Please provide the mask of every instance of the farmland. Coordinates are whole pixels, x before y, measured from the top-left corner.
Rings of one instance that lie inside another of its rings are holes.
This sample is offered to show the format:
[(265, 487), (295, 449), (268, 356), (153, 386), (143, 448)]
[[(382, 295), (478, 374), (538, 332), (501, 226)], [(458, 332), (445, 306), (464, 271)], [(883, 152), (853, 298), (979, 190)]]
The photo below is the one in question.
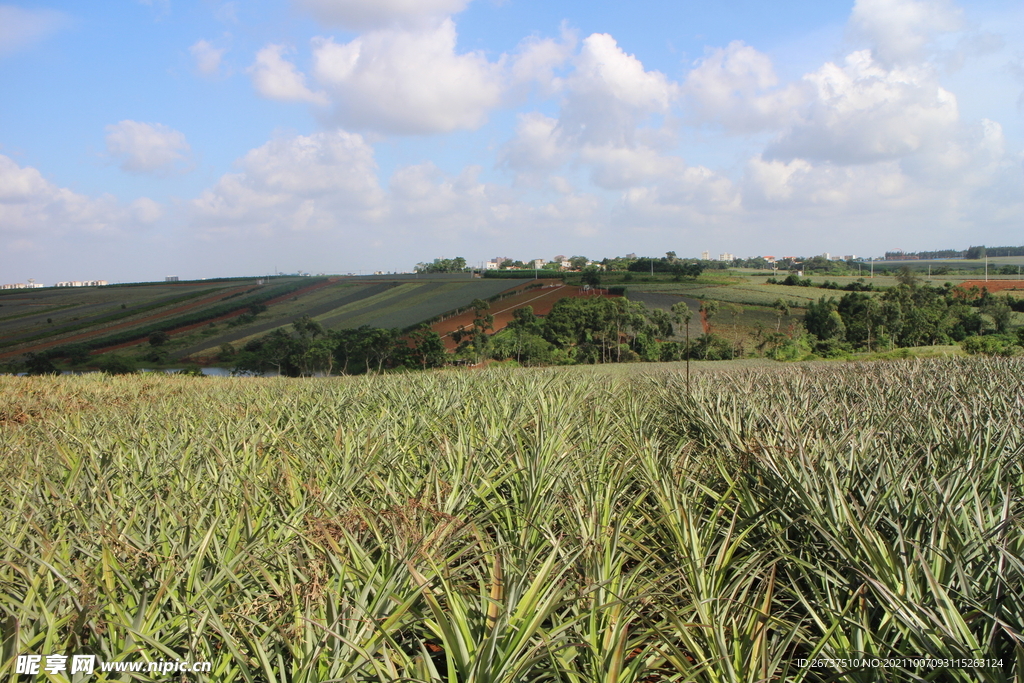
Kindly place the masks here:
[[(500, 331), (512, 320), (514, 311), (529, 306), (537, 316), (545, 316), (550, 312), (554, 303), (566, 297), (584, 295), (580, 288), (573, 286), (565, 286), (557, 282), (539, 281), (543, 284), (537, 285), (533, 283), (521, 289), (520, 293), (504, 298), (493, 306), (488, 312), (493, 318), (493, 330)], [(430, 327), (442, 336), (448, 350), (454, 350), (457, 346), (452, 336), (455, 330), (472, 328), (474, 314), (471, 310), (449, 317), (435, 323)]]
[[(70, 344), (85, 344), (96, 353), (120, 350), (146, 355), (148, 335), (157, 330), (168, 332), (170, 340), (163, 348), (171, 361), (214, 352), (223, 344), (240, 342), (288, 325), (304, 315), (317, 319), (329, 330), (363, 326), (404, 329), (467, 305), (476, 298), (487, 299), (523, 283), (510, 280), (481, 280), (462, 275), (416, 278), (409, 276), (350, 278), (274, 278), (257, 285), (256, 280), (231, 280), (194, 283), (162, 283), (132, 286), (20, 290), (0, 296), (0, 360), (11, 360), (29, 352), (40, 352)], [(265, 310), (246, 316), (249, 305), (259, 303)]]
[[(0, 599), (5, 616), (2, 674), (11, 674), (17, 653), (93, 653), (106, 662), (172, 658), (213, 662), (212, 672), (188, 678), (201, 681), (656, 681), (1019, 681), (1024, 620), (1024, 407), (1019, 400), (1024, 360), (971, 358), (896, 363), (791, 365), (701, 364), (689, 388), (674, 366), (620, 365), (644, 371), (606, 373), (589, 368), (452, 371), (317, 380), (124, 377), (0, 378), (0, 517), (6, 542), (0, 552)], [(859, 661), (889, 659), (886, 669)], [(812, 667), (803, 660), (846, 662)]]

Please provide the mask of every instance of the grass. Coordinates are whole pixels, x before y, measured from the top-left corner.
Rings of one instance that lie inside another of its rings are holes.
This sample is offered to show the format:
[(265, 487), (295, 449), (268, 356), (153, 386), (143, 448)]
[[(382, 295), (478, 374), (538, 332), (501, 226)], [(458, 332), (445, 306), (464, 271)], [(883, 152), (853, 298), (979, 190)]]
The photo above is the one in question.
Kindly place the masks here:
[[(696, 372), (690, 389), (676, 370), (610, 375), (588, 368), (434, 373), (321, 380), (124, 377), (0, 378), (0, 607), (4, 612), (0, 674), (11, 673), (17, 653), (92, 653), (107, 661), (172, 658), (213, 662), (213, 672), (190, 677), (200, 681), (433, 681), (450, 683), (723, 681), (1011, 681), (1024, 675), (1024, 426), (1019, 383), (1024, 360), (957, 359), (755, 367), (745, 360), (722, 372)], [(800, 659), (866, 657), (897, 658), (895, 667), (803, 666)], [(926, 658), (995, 658), (1001, 664), (974, 668), (913, 663)]]

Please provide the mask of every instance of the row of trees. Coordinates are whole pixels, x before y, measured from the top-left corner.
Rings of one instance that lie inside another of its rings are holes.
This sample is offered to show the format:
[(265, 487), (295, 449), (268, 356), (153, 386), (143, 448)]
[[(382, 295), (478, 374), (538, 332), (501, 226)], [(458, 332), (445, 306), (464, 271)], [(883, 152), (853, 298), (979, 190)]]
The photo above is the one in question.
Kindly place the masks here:
[(694, 358), (709, 357), (726, 357), (720, 340), (709, 335), (699, 336), (691, 346), (670, 340), (674, 325), (689, 322), (689, 311), (683, 303), (670, 312), (649, 308), (620, 296), (616, 298), (596, 297), (576, 298), (570, 297), (556, 302), (549, 314), (542, 318), (535, 315), (530, 306), (514, 311), (513, 320), (502, 330), (490, 337), (484, 333), (490, 318), (483, 309), (478, 315), (478, 321), (460, 346), (459, 352), (470, 352), (476, 360), (486, 357), (515, 360), (524, 365), (581, 364), (639, 361), (681, 360), (691, 354)]
[(262, 374), (272, 370), (289, 377), (338, 374), (355, 375), (403, 366), (418, 369), (438, 368), (446, 362), (445, 346), (439, 335), (425, 326), (404, 337), (400, 330), (373, 328), (365, 326), (353, 329), (325, 330), (320, 323), (305, 316), (293, 323), (291, 332), (281, 328), (246, 344), (241, 351), (237, 351), (229, 344), (222, 345), (220, 360), (233, 362), (235, 374)]
[(233, 362), (235, 374), (261, 374), (272, 370), (286, 376), (375, 373), (394, 368), (430, 369), (454, 362), (478, 363), (486, 359), (515, 360), (525, 365), (539, 365), (680, 360), (689, 357), (707, 359), (729, 358), (733, 352), (727, 341), (714, 335), (700, 335), (689, 343), (670, 341), (674, 324), (689, 322), (690, 313), (683, 303), (670, 314), (621, 297), (568, 297), (557, 302), (546, 317), (537, 317), (529, 306), (515, 311), (511, 322), (501, 331), (493, 335), (494, 320), (488, 303), (479, 299), (473, 302), (474, 321), (451, 334), (457, 345), (454, 355), (446, 352), (442, 337), (425, 326), (404, 337), (398, 330), (363, 328), (325, 331), (317, 322), (305, 317), (295, 322), (290, 330), (280, 329), (251, 342), (237, 353), (229, 344), (222, 347), (221, 360)]
[(436, 258), (432, 263), (419, 263), (414, 267), (415, 272), (422, 273), (457, 273), (468, 272), (466, 258), (460, 257), (450, 259), (444, 258)]

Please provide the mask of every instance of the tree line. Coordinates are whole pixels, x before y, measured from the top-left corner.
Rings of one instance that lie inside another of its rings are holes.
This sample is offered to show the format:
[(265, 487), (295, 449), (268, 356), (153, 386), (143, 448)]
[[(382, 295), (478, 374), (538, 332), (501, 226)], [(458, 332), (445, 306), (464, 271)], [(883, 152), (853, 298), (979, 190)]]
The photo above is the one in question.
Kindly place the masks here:
[(840, 298), (824, 297), (808, 305), (804, 319), (804, 324), (815, 354), (830, 356), (856, 350), (874, 351), (908, 347), (966, 342), (966, 348), (973, 344), (967, 340), (987, 335), (1007, 338), (1009, 348), (1017, 344), (1011, 333), (1012, 310), (1024, 310), (1024, 301), (995, 295), (982, 288), (974, 287), (966, 290), (947, 283), (939, 287), (922, 284), (907, 270), (899, 276), (900, 283), (876, 297), (862, 292), (850, 292)]

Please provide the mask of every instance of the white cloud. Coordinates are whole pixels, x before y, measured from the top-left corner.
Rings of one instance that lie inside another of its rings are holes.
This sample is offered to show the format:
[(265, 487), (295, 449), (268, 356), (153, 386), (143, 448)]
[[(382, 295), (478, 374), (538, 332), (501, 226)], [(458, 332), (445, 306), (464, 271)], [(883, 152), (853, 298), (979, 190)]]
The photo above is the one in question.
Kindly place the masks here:
[(574, 72), (565, 80), (566, 97), (560, 116), (561, 134), (582, 142), (627, 145), (633, 141), (637, 127), (652, 115), (667, 113), (678, 92), (678, 87), (658, 71), (647, 71), (635, 56), (626, 54), (609, 34), (593, 34), (584, 40), (580, 53), (574, 60)]
[(201, 74), (209, 76), (217, 73), (220, 67), (223, 56), (227, 50), (226, 48), (218, 48), (206, 40), (199, 40), (188, 49), (196, 61), (196, 68)]
[(562, 80), (554, 75), (555, 69), (563, 66), (572, 56), (578, 41), (576, 33), (563, 24), (560, 40), (549, 38), (530, 37), (520, 42), (510, 68), (510, 78), (513, 88), (537, 84), (542, 94), (549, 96), (559, 91), (562, 86)]
[(257, 53), (255, 62), (249, 69), (255, 88), (260, 95), (269, 99), (284, 101), (302, 101), (320, 105), (329, 104), (325, 93), (311, 91), (306, 84), (306, 76), (296, 69), (295, 65), (283, 58), (283, 54), (287, 49), (285, 45), (270, 44)]
[(829, 63), (804, 78), (814, 89), (813, 98), (800, 120), (765, 151), (766, 157), (788, 159), (796, 157), (840, 163), (867, 163), (903, 157), (941, 144), (954, 133), (959, 117), (956, 97), (938, 84), (932, 68), (905, 66), (888, 69), (873, 61), (869, 50), (849, 54), (843, 67)]
[(502, 163), (517, 171), (555, 170), (565, 164), (571, 157), (571, 152), (562, 145), (557, 134), (558, 120), (544, 115), (538, 112), (519, 114), (515, 138), (504, 149), (502, 155)]
[(107, 133), (105, 138), (107, 153), (110, 157), (119, 160), (121, 168), (126, 171), (140, 173), (164, 174), (172, 170), (182, 162), (187, 161), (190, 149), (184, 134), (163, 124), (138, 122), (129, 120), (106, 126)]
[(67, 15), (59, 11), (47, 9), (32, 10), (10, 5), (0, 5), (0, 56), (25, 48), (68, 25), (70, 21)]
[(590, 169), (593, 182), (604, 189), (622, 189), (657, 180), (681, 172), (686, 166), (681, 158), (661, 154), (671, 136), (662, 128), (645, 125), (658, 115), (667, 115), (679, 87), (657, 71), (647, 71), (636, 57), (626, 54), (608, 34), (593, 34), (584, 40), (580, 52), (572, 61), (574, 70), (558, 83), (565, 97), (557, 120), (539, 113), (520, 114), (515, 137), (501, 152), (501, 164), (517, 172), (518, 183), (529, 186), (548, 184), (547, 174), (571, 161)]
[(57, 186), (44, 178), (36, 168), (22, 167), (7, 156), (0, 155), (0, 251), (17, 242), (26, 247), (36, 240), (51, 241), (57, 237), (98, 237), (123, 235), (141, 224), (151, 224), (163, 214), (160, 205), (147, 198), (141, 198), (127, 208), (123, 207), (110, 195), (93, 198)]
[(126, 120), (106, 127), (106, 142), (107, 154), (120, 162), (120, 167), (126, 171), (136, 173), (165, 174), (172, 171), (188, 158), (190, 148), (183, 133), (160, 123), (154, 124)]
[(949, 0), (857, 0), (851, 14), (850, 25), (854, 32), (865, 37), (872, 43), (875, 56), (881, 61), (888, 64), (919, 60), (924, 57), (925, 48), (931, 44), (937, 34), (955, 31), (963, 27), (962, 11)]
[(686, 165), (680, 157), (664, 155), (646, 146), (624, 147), (609, 145), (584, 145), (580, 151), (578, 159), (583, 163), (591, 167), (592, 179), (598, 186), (607, 189), (623, 189), (685, 173)]
[(778, 89), (778, 80), (770, 58), (740, 41), (734, 41), (725, 48), (712, 49), (689, 73), (682, 88), (691, 119), (697, 122), (714, 122), (731, 131), (748, 132), (776, 128), (786, 123), (806, 97), (800, 86), (793, 84)]
[(489, 111), (500, 103), (503, 92), (502, 66), (488, 62), (483, 54), (475, 52), (456, 54), (456, 27), (449, 18), (434, 27), (422, 30), (393, 29), (371, 32), (348, 43), (340, 44), (329, 38), (314, 40), (314, 72), (319, 83), (331, 93), (335, 104), (335, 117), (343, 126), (395, 133), (416, 134), (447, 132), (460, 129), (474, 129), (483, 124)]
[(164, 207), (157, 202), (146, 197), (142, 197), (132, 202), (129, 206), (130, 216), (137, 222), (143, 224), (153, 224), (164, 216)]
[(386, 28), (396, 25), (403, 26), (416, 26), (460, 12), (467, 6), (470, 0), (297, 0), (298, 4), (323, 23), (359, 30)]
[(371, 221), (379, 216), (384, 195), (378, 184), (373, 150), (360, 135), (337, 131), (273, 140), (249, 152), (239, 163), (240, 171), (224, 175), (215, 186), (190, 203), (194, 221), (203, 230), (245, 233), (253, 229), (261, 234), (294, 230), (328, 231), (341, 228), (346, 220)]

